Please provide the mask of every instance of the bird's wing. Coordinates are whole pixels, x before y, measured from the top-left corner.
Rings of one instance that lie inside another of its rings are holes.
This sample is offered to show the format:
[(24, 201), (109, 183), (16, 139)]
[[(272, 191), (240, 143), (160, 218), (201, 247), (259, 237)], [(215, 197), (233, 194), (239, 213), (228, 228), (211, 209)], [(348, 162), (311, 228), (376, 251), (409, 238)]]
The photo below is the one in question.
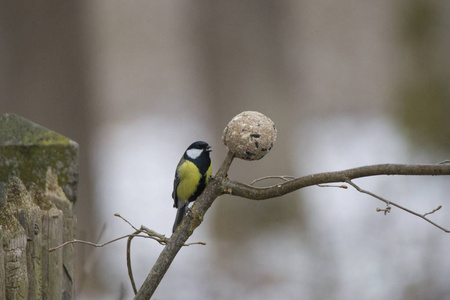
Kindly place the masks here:
[(184, 158), (181, 158), (178, 165), (177, 166), (175, 174), (174, 182), (174, 186), (173, 190), (172, 197), (174, 201), (174, 207), (177, 208), (178, 208), (178, 203), (177, 188), (180, 182), (180, 178), (178, 172), (179, 168), (183, 163), (185, 161)]

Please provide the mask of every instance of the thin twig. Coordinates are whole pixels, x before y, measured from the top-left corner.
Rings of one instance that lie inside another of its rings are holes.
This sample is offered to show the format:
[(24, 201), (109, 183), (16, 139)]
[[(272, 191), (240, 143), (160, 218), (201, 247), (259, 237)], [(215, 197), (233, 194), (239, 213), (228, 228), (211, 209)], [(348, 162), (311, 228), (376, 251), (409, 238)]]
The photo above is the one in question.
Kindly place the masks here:
[[(150, 238), (156, 241), (162, 245), (166, 245), (169, 240), (165, 235), (156, 232), (142, 225), (140, 229), (138, 229), (134, 226), (126, 219), (119, 214), (116, 213), (115, 216), (119, 217), (127, 223), (137, 231), (133, 234), (128, 237), (126, 251), (127, 257), (126, 262), (127, 260), (127, 265), (128, 273), (134, 294), (137, 295), (137, 290), (132, 270), (131, 257), (131, 242), (133, 238), (137, 236), (142, 236), (138, 234), (143, 232), (147, 234), (146, 238)], [(192, 243), (183, 244), (183, 246), (188, 246), (196, 244), (205, 245), (207, 244), (204, 242), (196, 242)]]
[(103, 247), (107, 245), (122, 239), (127, 238), (131, 236), (137, 236), (145, 238), (149, 238), (148, 236), (140, 235), (129, 234), (129, 235), (122, 236), (109, 241), (105, 243), (101, 243), (101, 244), (89, 242), (87, 241), (74, 239), (70, 241), (68, 241), (62, 244), (48, 250), (48, 252), (52, 252), (58, 249), (70, 244), (77, 243), (85, 244), (96, 247)]
[[(75, 239), (68, 241), (64, 242), (64, 243), (57, 246), (49, 249), (48, 252), (52, 252), (65, 246), (71, 244), (77, 243), (89, 245), (95, 247), (103, 247), (114, 242), (118, 241), (122, 239), (129, 238), (140, 237), (153, 239), (162, 245), (166, 245), (169, 240), (170, 239), (164, 236), (166, 235), (160, 234), (142, 225), (140, 231), (128, 221), (124, 218), (118, 214), (113, 214), (118, 217), (119, 217), (126, 222), (133, 228), (137, 230), (135, 233), (126, 235), (116, 238), (104, 243), (95, 243), (87, 241)], [(195, 242), (191, 243), (185, 243), (181, 246), (202, 245), (206, 245), (206, 242)], [(147, 235), (136, 234), (136, 232), (140, 233), (145, 232)]]
[(156, 241), (162, 245), (166, 245), (169, 239), (165, 235), (161, 234), (158, 233), (148, 228), (143, 225), (142, 224), (140, 230), (145, 232), (148, 236)]
[(250, 185), (254, 185), (257, 182), (269, 179), (280, 179), (284, 181), (287, 181), (295, 179), (297, 177), (286, 175), (283, 175), (279, 176), (266, 176), (253, 180), (250, 184)]
[[(132, 270), (131, 259), (131, 241), (133, 238), (132, 236), (128, 238), (127, 243), (127, 265), (128, 273), (132, 286), (135, 296), (137, 294), (137, 290), (134, 279)], [(138, 230), (134, 233), (140, 233), (141, 231), (142, 230)]]
[(338, 185), (322, 184), (317, 184), (317, 186), (322, 187), (333, 187), (345, 189), (349, 188), (347, 186), (343, 184), (342, 185)]
[(351, 185), (357, 190), (362, 193), (364, 193), (380, 200), (386, 203), (387, 206), (389, 207), (389, 206), (392, 202), (383, 198), (382, 197), (375, 194), (369, 191), (365, 190), (361, 188), (350, 180), (347, 180), (346, 182)]
[[(150, 229), (143, 225), (141, 225), (140, 229), (138, 229), (133, 225), (128, 220), (117, 213), (113, 215), (120, 218), (132, 227), (135, 231), (140, 233), (144, 232), (147, 234), (146, 238), (148, 238), (152, 239), (156, 241), (160, 244), (162, 245), (166, 245), (169, 240), (164, 234), (157, 233), (156, 231)], [(191, 243), (187, 243), (183, 244), (183, 246), (198, 245), (206, 245), (206, 243), (204, 242), (195, 242)]]
[(424, 217), (426, 216), (434, 213), (442, 208), (442, 205), (440, 205), (435, 209), (422, 215)]
[(378, 212), (384, 212), (384, 215), (388, 215), (386, 214), (391, 212), (391, 208), (392, 207), (388, 206), (384, 209), (381, 209), (377, 207), (376, 210)]
[(119, 214), (117, 213), (116, 213), (113, 215), (120, 218), (132, 227), (135, 231), (140, 231), (134, 226), (126, 219)]
[[(345, 181), (355, 188), (359, 192), (367, 194), (384, 202), (387, 204), (389, 211), (387, 211), (388, 213), (390, 210), (390, 205), (394, 206), (398, 208), (416, 216), (423, 219), (431, 224), (436, 227), (449, 234), (450, 230), (443, 227), (437, 224), (426, 217), (426, 215), (433, 213), (441, 208), (441, 206), (431, 212), (424, 214), (423, 215), (411, 210), (404, 207), (391, 201), (385, 199), (375, 194), (361, 188), (350, 180)], [(376, 211), (384, 211), (380, 209), (379, 209)], [(384, 209), (385, 213), (386, 213), (386, 209), (385, 211)]]
[[(142, 225), (139, 231), (144, 232), (148, 235), (148, 237), (156, 241), (162, 245), (166, 245), (170, 239), (165, 236), (166, 235), (160, 234), (158, 233)], [(191, 243), (184, 243), (183, 246), (188, 247), (186, 246), (197, 245), (206, 245), (206, 243), (204, 242), (193, 242)]]

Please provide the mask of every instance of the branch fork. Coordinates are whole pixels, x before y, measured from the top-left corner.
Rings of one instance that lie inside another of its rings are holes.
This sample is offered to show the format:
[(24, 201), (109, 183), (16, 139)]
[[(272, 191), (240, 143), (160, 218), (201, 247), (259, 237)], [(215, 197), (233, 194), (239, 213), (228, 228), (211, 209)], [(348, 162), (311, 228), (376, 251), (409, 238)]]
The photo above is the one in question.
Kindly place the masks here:
[[(408, 209), (361, 188), (351, 181), (357, 178), (382, 175), (450, 175), (450, 165), (446, 164), (432, 165), (416, 165), (386, 164), (367, 166), (335, 172), (328, 172), (304, 176), (296, 178), (289, 176), (268, 176), (255, 180), (249, 185), (228, 179), (227, 172), (235, 156), (229, 151), (218, 172), (202, 194), (196, 201), (191, 210), (169, 240), (136, 296), (135, 299), (150, 299), (179, 250), (195, 229), (202, 221), (204, 215), (216, 198), (224, 193), (252, 200), (265, 200), (274, 197), (278, 197), (302, 188), (314, 185), (326, 187), (337, 187), (346, 189), (347, 185), (328, 185), (332, 183), (343, 182), (352, 186), (358, 191), (369, 195), (385, 203), (388, 207), (382, 211), (386, 214), (391, 211), (391, 205), (417, 216), (425, 220), (445, 232), (449, 231), (426, 217), (440, 208), (423, 215)], [(264, 187), (254, 187), (254, 183), (270, 178), (280, 178), (283, 182), (272, 186)]]

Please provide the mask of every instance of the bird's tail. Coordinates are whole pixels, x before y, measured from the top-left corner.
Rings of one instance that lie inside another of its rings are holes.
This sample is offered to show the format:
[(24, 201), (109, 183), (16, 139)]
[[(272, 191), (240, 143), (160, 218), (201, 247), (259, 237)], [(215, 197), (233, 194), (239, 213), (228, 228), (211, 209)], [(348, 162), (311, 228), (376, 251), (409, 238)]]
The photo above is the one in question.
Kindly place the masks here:
[(173, 231), (174, 233), (176, 229), (183, 219), (187, 214), (189, 210), (187, 201), (186, 203), (179, 203), (179, 205), (177, 211), (175, 222), (173, 226)]

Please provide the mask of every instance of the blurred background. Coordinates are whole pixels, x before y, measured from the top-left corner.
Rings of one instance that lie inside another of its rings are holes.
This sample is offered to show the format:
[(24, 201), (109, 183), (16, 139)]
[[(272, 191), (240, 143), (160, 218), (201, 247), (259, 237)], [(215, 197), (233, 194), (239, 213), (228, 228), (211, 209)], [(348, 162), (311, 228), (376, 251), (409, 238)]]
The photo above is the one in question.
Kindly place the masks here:
[[(234, 160), (229, 177), (248, 183), (266, 175), (302, 175), (381, 163), (437, 163), (450, 158), (450, 0), (335, 1), (331, 0), (232, 1), (0, 1), (0, 112), (14, 112), (79, 142), (81, 151), (79, 196), (76, 205), (79, 239), (102, 242), (133, 232), (129, 226), (112, 214), (119, 213), (136, 226), (143, 225), (170, 236), (175, 213), (171, 196), (175, 166), (187, 146), (193, 141), (204, 140), (213, 146), (213, 165), (216, 171), (227, 152), (221, 141), (222, 131), (233, 116), (247, 109), (264, 113), (278, 125), (278, 140), (270, 154), (256, 162)], [(155, 299), (450, 299), (450, 236), (420, 219), (394, 208), (387, 216), (376, 211), (383, 203), (350, 189), (310, 187), (283, 197), (259, 202), (224, 196), (217, 200), (189, 241), (205, 241), (208, 245), (183, 247), (154, 295)], [(126, 240), (101, 248), (77, 246), (77, 299), (130, 299), (133, 295), (126, 271)], [(443, 204), (443, 208), (429, 218), (450, 228), (450, 177), (406, 177), (394, 176), (355, 180), (361, 187), (423, 214)], [(140, 287), (163, 247), (151, 240), (134, 240), (132, 254), (136, 283)]]

